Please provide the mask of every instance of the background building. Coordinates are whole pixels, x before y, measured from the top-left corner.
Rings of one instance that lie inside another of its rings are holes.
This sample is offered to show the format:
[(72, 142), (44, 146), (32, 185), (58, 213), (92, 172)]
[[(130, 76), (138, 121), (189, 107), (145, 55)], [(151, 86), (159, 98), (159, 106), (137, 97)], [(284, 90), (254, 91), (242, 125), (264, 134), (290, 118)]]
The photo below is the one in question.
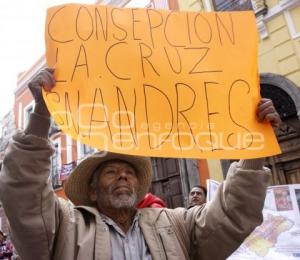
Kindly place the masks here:
[(265, 12), (260, 20), (260, 31), (261, 39), (259, 51), (259, 62), (260, 70), (263, 74), (261, 76), (261, 90), (262, 96), (272, 97), (277, 108), (283, 120), (283, 125), (277, 133), (278, 139), (283, 153), (278, 156), (268, 158), (268, 162), (273, 172), (273, 184), (300, 183), (300, 126), (299, 122), (300, 112), (300, 13), (300, 0), (292, 0), (276, 1), (256, 1), (259, 2), (264, 2), (267, 7), (267, 12)]

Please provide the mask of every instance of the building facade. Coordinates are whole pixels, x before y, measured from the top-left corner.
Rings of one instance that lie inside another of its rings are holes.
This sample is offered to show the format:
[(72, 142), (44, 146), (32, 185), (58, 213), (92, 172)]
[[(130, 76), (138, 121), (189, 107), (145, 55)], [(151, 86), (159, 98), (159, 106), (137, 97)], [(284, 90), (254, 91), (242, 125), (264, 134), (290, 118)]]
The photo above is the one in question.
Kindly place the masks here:
[(261, 23), (260, 31), (261, 39), (259, 51), (259, 62), (260, 70), (263, 74), (261, 76), (261, 90), (262, 96), (272, 97), (283, 120), (283, 124), (276, 134), (282, 150), (282, 154), (268, 159), (268, 163), (273, 172), (273, 184), (279, 184), (300, 183), (300, 126), (299, 122), (300, 114), (300, 19), (300, 0), (270, 0), (264, 1), (269, 10), (262, 16), (260, 23)]

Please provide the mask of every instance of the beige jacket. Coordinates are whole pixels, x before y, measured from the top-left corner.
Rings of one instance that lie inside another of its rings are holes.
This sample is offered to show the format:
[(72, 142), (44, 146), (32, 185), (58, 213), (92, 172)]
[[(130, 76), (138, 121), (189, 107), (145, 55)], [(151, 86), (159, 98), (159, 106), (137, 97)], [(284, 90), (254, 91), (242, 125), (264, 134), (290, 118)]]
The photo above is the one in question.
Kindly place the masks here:
[[(111, 259), (110, 233), (107, 227), (102, 221), (96, 208), (87, 207), (75, 207), (56, 197), (49, 179), (50, 159), (52, 148), (47, 138), (49, 122), (45, 119), (33, 114), (29, 126), (25, 132), (20, 132), (16, 134), (10, 144), (3, 163), (3, 167), (0, 178), (0, 198), (10, 222), (12, 239), (22, 260), (71, 260), (75, 259), (82, 260), (96, 259), (107, 260)], [(240, 168), (238, 164), (233, 164), (230, 169), (225, 182), (221, 186), (214, 200), (203, 207), (194, 207), (188, 210), (183, 208), (171, 209), (142, 209), (139, 223), (153, 259), (181, 259), (213, 260), (224, 259), (234, 251), (255, 227), (261, 223), (262, 219), (261, 213), (264, 201), (266, 188), (270, 176), (269, 169), (249, 170)], [(38, 123), (39, 129), (35, 128)]]

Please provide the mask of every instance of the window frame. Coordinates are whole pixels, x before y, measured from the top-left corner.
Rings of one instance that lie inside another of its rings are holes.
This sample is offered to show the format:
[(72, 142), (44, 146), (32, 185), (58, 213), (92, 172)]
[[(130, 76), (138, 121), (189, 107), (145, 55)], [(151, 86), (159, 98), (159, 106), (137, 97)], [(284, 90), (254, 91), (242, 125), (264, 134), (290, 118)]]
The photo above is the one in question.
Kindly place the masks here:
[(283, 13), (287, 23), (287, 27), (288, 27), (290, 33), (293, 40), (300, 38), (300, 30), (297, 32), (296, 28), (295, 23), (291, 14), (290, 11), (294, 9), (295, 8), (299, 8), (300, 6), (300, 2), (299, 5), (293, 6), (285, 11)]
[(23, 108), (23, 128), (24, 130), (27, 126), (29, 121), (30, 115), (34, 110), (35, 107), (35, 103), (33, 99), (32, 101)]
[[(244, 11), (245, 9), (239, 10), (241, 9), (235, 10), (237, 9), (226, 9), (218, 10), (217, 6), (218, 7), (219, 6), (215, 3), (219, 0), (213, 0), (211, 1), (213, 6), (213, 7), (215, 11), (242, 11), (242, 10)], [(250, 3), (252, 8), (251, 9), (247, 9), (247, 10), (252, 11), (250, 10), (254, 10), (254, 8), (251, 0), (247, 0), (247, 3)], [(229, 1), (227, 0), (222, 0), (222, 3), (227, 2)], [(233, 2), (237, 2), (237, 0), (233, 0)]]

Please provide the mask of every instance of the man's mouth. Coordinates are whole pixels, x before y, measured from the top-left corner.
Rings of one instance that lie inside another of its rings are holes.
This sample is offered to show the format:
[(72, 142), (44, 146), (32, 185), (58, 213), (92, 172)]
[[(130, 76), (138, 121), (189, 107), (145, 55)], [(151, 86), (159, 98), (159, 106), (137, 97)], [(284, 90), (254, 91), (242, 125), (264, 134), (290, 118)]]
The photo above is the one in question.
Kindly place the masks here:
[(131, 189), (127, 186), (118, 186), (114, 188), (113, 191), (122, 191), (131, 192)]

